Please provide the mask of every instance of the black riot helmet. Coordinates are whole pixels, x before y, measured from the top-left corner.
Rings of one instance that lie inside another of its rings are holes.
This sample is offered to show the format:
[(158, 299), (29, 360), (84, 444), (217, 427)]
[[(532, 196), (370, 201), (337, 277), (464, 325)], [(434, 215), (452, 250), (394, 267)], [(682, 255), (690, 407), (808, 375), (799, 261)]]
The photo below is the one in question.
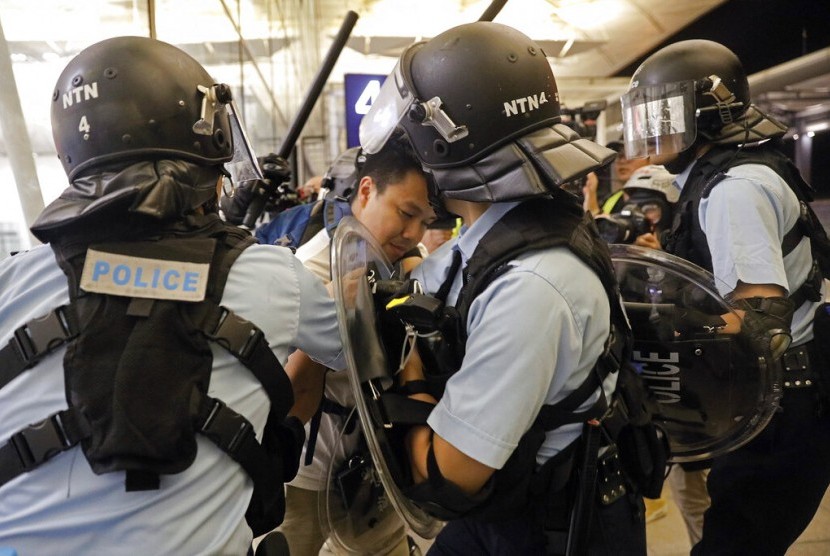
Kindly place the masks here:
[(427, 41), (414, 44), (404, 52), (360, 126), (361, 145), (368, 154), (379, 151), (397, 125), (402, 127), (412, 143), (418, 156), (426, 168), (451, 168), (466, 165), (478, 160), (514, 139), (535, 130), (558, 123), (560, 119), (559, 95), (551, 68), (542, 49), (528, 37), (511, 27), (491, 22), (476, 22), (453, 28)]
[(52, 97), (51, 121), (57, 152), (70, 181), (96, 167), (115, 162), (156, 158), (183, 159), (201, 165), (218, 165), (232, 160), (234, 152), (230, 120), (225, 104), (230, 101), (230, 90), (224, 85), (217, 85), (198, 62), (183, 51), (167, 43), (144, 37), (118, 37), (105, 40), (88, 47), (70, 61), (59, 78)]
[(694, 144), (699, 134), (705, 138), (716, 138), (722, 129), (742, 119), (750, 107), (750, 94), (747, 76), (739, 59), (733, 52), (721, 44), (706, 40), (686, 40), (666, 46), (646, 59), (633, 74), (628, 92), (622, 98), (626, 156), (633, 158), (651, 155), (681, 152)]

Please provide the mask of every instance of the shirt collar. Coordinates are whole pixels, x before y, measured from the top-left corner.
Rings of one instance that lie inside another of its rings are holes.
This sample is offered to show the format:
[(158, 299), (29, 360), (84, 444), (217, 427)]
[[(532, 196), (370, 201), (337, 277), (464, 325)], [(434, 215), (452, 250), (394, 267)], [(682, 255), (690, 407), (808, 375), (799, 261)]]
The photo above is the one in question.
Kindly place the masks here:
[(695, 164), (693, 161), (692, 163), (688, 164), (686, 168), (680, 173), (676, 175), (673, 181), (674, 184), (681, 192), (683, 188), (690, 175), (691, 171)]
[(459, 235), (457, 246), (462, 256), (462, 261), (465, 265), (474, 252), (478, 244), (483, 237), (492, 227), (497, 222), (508, 212), (520, 203), (516, 201), (514, 202), (505, 202), (493, 203), (470, 227), (462, 226)]

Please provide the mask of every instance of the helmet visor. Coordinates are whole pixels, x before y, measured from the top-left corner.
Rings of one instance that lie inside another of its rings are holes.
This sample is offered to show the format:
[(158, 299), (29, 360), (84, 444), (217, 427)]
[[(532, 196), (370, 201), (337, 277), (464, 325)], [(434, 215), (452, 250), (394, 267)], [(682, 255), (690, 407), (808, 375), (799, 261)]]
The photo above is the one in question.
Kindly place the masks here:
[(367, 154), (374, 154), (379, 152), (413, 102), (414, 97), (404, 78), (399, 60), (392, 72), (384, 82), (377, 97), (369, 110), (362, 119), (359, 128), (359, 135), (361, 146)]
[(695, 82), (690, 80), (679, 82), (638, 87), (632, 89), (621, 97), (625, 154), (627, 158), (640, 158), (654, 155), (678, 153), (690, 147), (694, 142), (696, 136), (695, 117)]
[(234, 187), (239, 187), (243, 182), (265, 179), (252, 146), (247, 136), (235, 102), (232, 101), (226, 105), (228, 110), (234, 151), (232, 160), (223, 165), (229, 174)]

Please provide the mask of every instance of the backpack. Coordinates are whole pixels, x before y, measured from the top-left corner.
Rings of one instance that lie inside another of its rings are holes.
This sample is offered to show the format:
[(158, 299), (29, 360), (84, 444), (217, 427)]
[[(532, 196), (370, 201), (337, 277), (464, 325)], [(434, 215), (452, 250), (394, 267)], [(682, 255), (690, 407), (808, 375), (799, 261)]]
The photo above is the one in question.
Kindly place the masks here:
[[(184, 225), (146, 232), (126, 221), (120, 223), (129, 233), (115, 234), (119, 241), (101, 244), (82, 234), (65, 234), (50, 245), (69, 282), (70, 303), (21, 325), (7, 345), (0, 349), (0, 388), (35, 365), (48, 353), (65, 344), (64, 371), (68, 408), (13, 434), (9, 442), (0, 446), (0, 485), (42, 464), (55, 455), (79, 444), (94, 473), (125, 471), (125, 491), (158, 490), (161, 475), (179, 473), (191, 465), (197, 454), (196, 435), (205, 436), (243, 468), (255, 485), (245, 518), (256, 536), (265, 533), (281, 523), (284, 511), (283, 482), (294, 477), (302, 439), (302, 426), (297, 419), (281, 421), (293, 402), (290, 382), (260, 329), (219, 304), (232, 263), (254, 241), (246, 231), (221, 222), (217, 215), (191, 216)], [(258, 379), (272, 404), (261, 443), (257, 440), (252, 423), (221, 401), (208, 395), (212, 366), (211, 342), (231, 353)], [(133, 263), (114, 266), (112, 277), (120, 266), (122, 283), (136, 287), (135, 297), (125, 290), (113, 292), (90, 286), (109, 261), (130, 257)], [(195, 283), (205, 283), (204, 298), (198, 302), (185, 302), (178, 298), (140, 295), (139, 289), (164, 285), (168, 289), (190, 290)], [(166, 260), (173, 266), (155, 265)]]
[(325, 228), (331, 236), (335, 227), (343, 217), (351, 214), (350, 206), (346, 200), (327, 198), (315, 202), (296, 206), (280, 213), (271, 221), (259, 227), (254, 234), (259, 243), (276, 245), (288, 247), (295, 250), (313, 237), (321, 230)]

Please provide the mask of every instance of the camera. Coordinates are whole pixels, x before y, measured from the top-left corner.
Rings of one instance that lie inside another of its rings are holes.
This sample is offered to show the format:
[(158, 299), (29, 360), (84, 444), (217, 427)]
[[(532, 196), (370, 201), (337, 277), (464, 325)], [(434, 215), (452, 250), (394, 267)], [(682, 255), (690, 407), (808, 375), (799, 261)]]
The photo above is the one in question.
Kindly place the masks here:
[(595, 221), (600, 235), (608, 244), (615, 243), (632, 244), (639, 236), (653, 231), (653, 225), (637, 204), (628, 204), (619, 213), (613, 214), (596, 216)]

